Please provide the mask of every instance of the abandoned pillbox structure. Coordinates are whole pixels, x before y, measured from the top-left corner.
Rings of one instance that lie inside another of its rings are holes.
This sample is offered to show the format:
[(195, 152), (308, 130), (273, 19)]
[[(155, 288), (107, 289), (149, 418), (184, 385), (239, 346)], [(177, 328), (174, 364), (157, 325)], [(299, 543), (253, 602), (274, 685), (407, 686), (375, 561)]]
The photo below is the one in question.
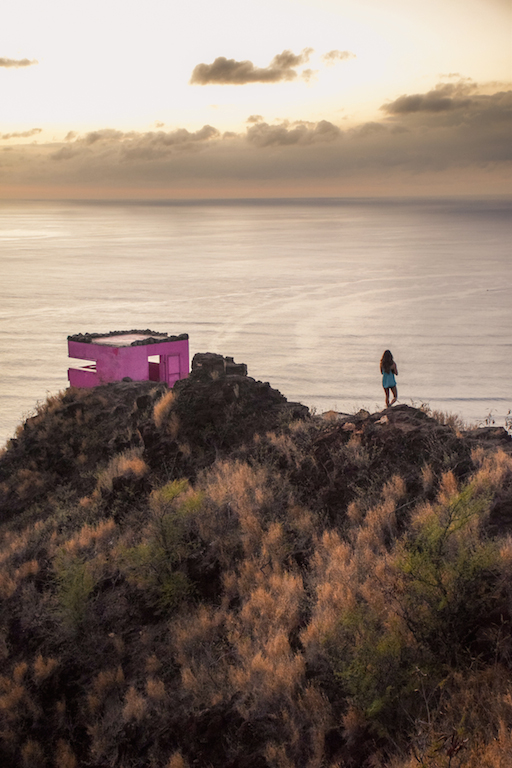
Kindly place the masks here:
[(68, 354), (79, 367), (68, 368), (68, 378), (71, 386), (89, 388), (122, 380), (126, 378), (136, 381), (163, 381), (171, 388), (177, 380), (188, 377), (189, 371), (189, 343), (187, 334), (172, 336), (147, 330), (134, 330), (130, 331), (114, 331), (104, 335), (97, 333), (68, 336)]

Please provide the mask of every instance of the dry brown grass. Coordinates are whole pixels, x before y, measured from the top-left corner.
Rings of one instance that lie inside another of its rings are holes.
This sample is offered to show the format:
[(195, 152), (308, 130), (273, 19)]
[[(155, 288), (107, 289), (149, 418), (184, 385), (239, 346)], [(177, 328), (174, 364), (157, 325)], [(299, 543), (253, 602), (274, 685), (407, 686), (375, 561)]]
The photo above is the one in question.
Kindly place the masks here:
[(509, 768), (511, 764), (512, 748), (512, 688), (507, 670), (498, 665), (466, 675), (457, 673), (447, 680), (443, 689), (441, 706), (433, 711), (428, 721), (417, 723), (417, 729), (412, 741), (412, 750), (407, 756), (395, 757), (385, 764), (391, 768), (412, 768), (421, 765), (429, 768)]
[(27, 468), (25, 469), (20, 469), (17, 474), (17, 486), (16, 490), (17, 494), (20, 499), (29, 499), (33, 497), (44, 489), (45, 485), (44, 479), (39, 471)]
[[(512, 594), (512, 536), (492, 543), (487, 512), (507, 503), (512, 473), (511, 456), (490, 449), (473, 451), (473, 477), (468, 445), (462, 451), (452, 432), (433, 427), (432, 440), (447, 434), (457, 449), (427, 442), (418, 462), (383, 460), (380, 441), (388, 427), (355, 419), (351, 435), (334, 422), (299, 421), (266, 433), (238, 449), (234, 460), (217, 444), (218, 459), (205, 469), (205, 450), (181, 409), (184, 443), (173, 442), (181, 430), (174, 409), (179, 393), (165, 392), (134, 439), (142, 448), (124, 450), (131, 436), (121, 435), (122, 453), (101, 452), (95, 465), (83, 425), (96, 429), (99, 420), (84, 407), (70, 409), (77, 437), (58, 458), (84, 475), (75, 496), (68, 487), (59, 488), (4, 530), (0, 553), (0, 591), (10, 623), (0, 624), (0, 655), (5, 674), (0, 680), (0, 735), (8, 755), (6, 768), (21, 766), (64, 768), (139, 764), (177, 768), (194, 764), (222, 768), (243, 761), (279, 768), (345, 768), (344, 764), (389, 768), (506, 768), (511, 748), (510, 613)], [(458, 596), (469, 574), (464, 600), (476, 599), (474, 632), (458, 634)], [(16, 480), (27, 497), (47, 479), (31, 454)], [(443, 525), (451, 538), (437, 563), (423, 562)], [(23, 438), (30, 442), (47, 424), (37, 414)], [(162, 601), (160, 593), (172, 585), (181, 578), (180, 599)], [(456, 652), (445, 650), (447, 635)], [(191, 477), (181, 478), (185, 465)]]
[(423, 489), (427, 494), (433, 489), (435, 480), (435, 476), (431, 466), (428, 464), (424, 464), (421, 470), (421, 473), (423, 485)]
[(311, 566), (311, 584), (314, 591), (313, 607), (309, 623), (301, 633), (301, 639), (305, 649), (306, 656), (312, 660), (319, 656), (325, 656), (324, 644), (325, 638), (331, 635), (338, 623), (341, 612), (355, 602), (357, 582), (357, 572), (352, 555), (352, 549), (348, 542), (342, 540), (339, 534), (333, 531), (325, 531), (317, 543)]
[(15, 577), (17, 581), (24, 579), (30, 576), (34, 576), (38, 573), (39, 569), (39, 563), (36, 559), (32, 559), (25, 562), (20, 567), (16, 569), (15, 573)]
[(4, 567), (0, 573), (0, 597), (5, 600), (11, 597), (15, 593), (17, 586), (17, 580), (10, 575)]
[(113, 487), (113, 481), (120, 477), (138, 479), (144, 476), (148, 472), (148, 468), (142, 457), (143, 448), (134, 448), (117, 455), (110, 460), (108, 466), (99, 474), (97, 484), (97, 491), (102, 491), (111, 492)]
[(113, 692), (119, 694), (125, 689), (125, 677), (121, 665), (115, 668), (103, 670), (97, 674), (92, 683), (92, 688), (87, 695), (87, 704), (91, 713), (96, 713), (104, 706), (108, 696)]
[(438, 494), (438, 499), (441, 504), (448, 505), (457, 495), (459, 490), (458, 483), (452, 471), (451, 470), (444, 473), (441, 479)]
[(39, 742), (29, 738), (22, 747), (21, 750), (21, 755), (23, 768), (42, 768), (47, 765), (43, 750)]
[(0, 681), (0, 691), (3, 691), (0, 695), (0, 711), (7, 720), (17, 719), (20, 715), (19, 706), (26, 695), (26, 691), (23, 685), (15, 683), (3, 677)]
[(235, 552), (241, 544), (247, 557), (260, 549), (262, 537), (264, 532), (263, 519), (266, 509), (270, 507), (274, 498), (270, 475), (264, 468), (254, 468), (243, 462), (220, 461), (205, 477), (200, 485), (205, 498), (205, 505), (207, 512), (198, 519), (199, 533), (204, 540), (211, 542), (216, 556), (223, 567), (230, 567)]
[[(309, 573), (314, 596), (309, 622), (300, 635), (309, 664), (322, 663), (334, 648), (342, 669), (346, 669), (346, 656), (360, 645), (360, 661), (348, 669), (349, 680), (360, 677), (362, 686), (357, 694), (363, 702), (371, 689), (372, 674), (379, 678), (379, 666), (400, 669), (401, 653), (415, 654), (423, 641), (421, 631), (429, 638), (439, 619), (436, 606), (443, 597), (453, 613), (453, 622), (457, 622), (459, 594), (465, 579), (471, 580), (480, 568), (483, 576), (491, 561), (495, 570), (495, 595), (507, 594), (512, 572), (512, 545), (508, 539), (502, 543), (499, 559), (495, 548), (481, 540), (482, 525), (488, 511), (490, 494), (498, 491), (510, 471), (510, 458), (499, 454), (484, 458), (480, 468), (463, 488), (450, 471), (443, 474), (435, 504), (421, 503), (410, 512), (410, 525), (405, 535), (397, 533), (395, 510), (405, 497), (405, 484), (397, 476), (383, 486), (380, 503), (365, 512), (356, 502), (349, 510), (348, 541), (332, 530), (317, 539)], [(468, 757), (467, 765), (476, 765), (471, 749), (488, 749), (489, 724), (512, 723), (511, 712), (505, 707), (506, 695), (496, 688), (500, 680), (506, 681), (506, 692), (511, 689), (508, 675), (487, 670), (488, 678), (461, 678), (444, 687), (442, 705), (437, 711), (444, 713), (442, 721), (432, 721), (416, 745), (416, 760), (421, 752), (420, 764), (434, 768), (458, 765), (449, 759), (456, 754)], [(356, 705), (347, 710), (344, 720), (345, 739), (355, 743), (368, 726), (368, 713)], [(510, 658), (510, 649), (496, 627), (495, 637), (488, 630), (485, 639), (501, 658)], [(410, 605), (404, 597), (410, 588), (412, 574), (421, 599), (414, 595)], [(446, 561), (435, 565), (437, 535)], [(461, 746), (456, 735), (465, 732), (474, 746)], [(507, 740), (502, 726), (491, 746), (499, 753), (498, 739)], [(408, 768), (414, 761), (402, 757), (396, 761), (397, 768)], [(409, 548), (413, 536), (423, 543), (418, 550)], [(381, 760), (375, 751), (375, 765), (388, 766), (387, 758)], [(432, 546), (433, 564), (423, 558)], [(438, 750), (436, 746), (441, 733), (448, 734)], [(426, 696), (435, 710), (431, 690)], [(371, 693), (365, 704), (371, 712)], [(388, 684), (393, 690), (392, 672)], [(373, 699), (379, 695), (376, 687)]]
[(504, 485), (506, 480), (510, 478), (512, 474), (512, 456), (500, 448), (491, 454), (484, 457), (480, 467), (472, 479), (473, 487), (476, 493), (488, 491), (492, 492), (496, 492)]
[(344, 447), (344, 455), (358, 468), (367, 468), (370, 462), (370, 455), (368, 450), (363, 443), (360, 434), (353, 434), (348, 442)]
[[(295, 426), (292, 430), (291, 434), (281, 433), (277, 434), (273, 432), (267, 433), (266, 437), (271, 445), (285, 458), (289, 465), (294, 467), (299, 468), (304, 458), (304, 452), (298, 439), (299, 429), (296, 421)], [(303, 422), (299, 424), (303, 427)]]
[(158, 429), (162, 428), (164, 423), (172, 409), (175, 401), (175, 395), (173, 391), (169, 390), (155, 403), (153, 411), (153, 417), (155, 425)]
[(183, 756), (181, 752), (177, 751), (170, 757), (168, 762), (164, 768), (189, 768), (189, 764)]
[(193, 707), (211, 706), (219, 702), (227, 695), (226, 684), (226, 669), (229, 664), (227, 656), (232, 651), (227, 641), (224, 624), (226, 620), (226, 610), (200, 605), (196, 611), (180, 617), (171, 628), (171, 636), (183, 687)]
[(48, 678), (57, 667), (59, 663), (57, 659), (51, 657), (43, 658), (42, 654), (38, 654), (33, 663), (33, 676), (36, 683), (40, 683)]
[(146, 660), (145, 669), (148, 674), (154, 675), (160, 671), (162, 666), (161, 662), (155, 654), (151, 654)]
[(97, 552), (110, 548), (116, 535), (116, 524), (112, 518), (108, 518), (93, 525), (86, 523), (80, 529), (77, 533), (64, 541), (62, 547), (64, 551), (74, 555), (81, 550), (94, 547)]
[(82, 526), (78, 533), (65, 540), (62, 545), (65, 552), (75, 555), (80, 551), (93, 546), (97, 552), (110, 548), (116, 536), (116, 523), (111, 517), (92, 525), (87, 523)]
[(457, 432), (460, 432), (466, 429), (472, 428), (471, 425), (468, 425), (461, 416), (436, 409), (431, 409), (427, 403), (420, 404), (420, 409), (440, 424), (450, 427)]
[[(203, 539), (220, 542), (222, 549), (216, 554), (227, 567), (223, 576), (224, 597), (222, 605), (216, 608), (201, 606), (195, 612), (182, 615), (171, 629), (176, 658), (180, 666), (182, 686), (194, 708), (211, 707), (234, 699), (239, 713), (246, 721), (271, 716), (280, 721), (284, 739), (290, 744), (288, 751), (293, 756), (306, 731), (311, 755), (321, 754), (325, 730), (318, 724), (329, 720), (329, 705), (322, 698), (316, 699), (318, 692), (305, 686), (305, 656), (290, 645), (290, 636), (298, 630), (306, 597), (302, 578), (291, 563), (289, 537), (280, 521), (269, 519), (269, 510), (276, 501), (267, 471), (239, 462), (219, 462), (201, 485), (205, 500), (205, 509), (197, 521)], [(310, 513), (290, 503), (292, 527), (299, 538), (313, 535), (313, 525)], [(231, 602), (239, 605), (236, 611), (229, 607)], [(310, 710), (313, 698), (316, 706), (313, 714)], [(233, 559), (241, 550), (244, 557)], [(312, 757), (308, 765), (317, 765)]]
[(141, 721), (147, 712), (147, 700), (138, 692), (134, 686), (130, 686), (125, 696), (122, 712), (123, 717), (126, 722), (131, 721), (129, 720)]
[(55, 768), (77, 768), (78, 763), (75, 755), (68, 742), (60, 738), (57, 742), (55, 753), (55, 760), (54, 762)]
[(149, 677), (146, 682), (146, 693), (148, 698), (155, 701), (162, 701), (165, 699), (166, 695), (164, 682), (160, 678)]
[(499, 721), (498, 726), (498, 734), (493, 739), (473, 748), (470, 753), (467, 760), (467, 768), (510, 768), (512, 762), (511, 758), (512, 754), (512, 728), (509, 722)]

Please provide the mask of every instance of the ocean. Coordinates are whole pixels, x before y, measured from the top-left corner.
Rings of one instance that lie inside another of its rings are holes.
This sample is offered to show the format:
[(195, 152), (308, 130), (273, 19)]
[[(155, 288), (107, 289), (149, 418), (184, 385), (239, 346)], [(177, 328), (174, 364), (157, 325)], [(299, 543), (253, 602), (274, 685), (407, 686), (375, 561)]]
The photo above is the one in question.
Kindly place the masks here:
[(249, 375), (280, 390), (289, 400), (302, 402), (319, 413), (330, 410), (352, 413), (362, 408), (375, 412), (385, 407), (378, 362), (385, 348), (390, 348), (398, 365), (398, 401), (460, 415), (469, 424), (504, 423), (512, 406), (512, 274), (510, 201), (499, 199), (400, 200), (324, 199), (152, 203), (136, 202), (0, 202), (0, 446), (14, 434), (17, 425), (36, 410), (37, 403), (67, 387), (67, 335), (79, 333), (149, 328), (170, 334), (189, 333), (191, 354), (209, 351), (229, 355), (248, 365)]

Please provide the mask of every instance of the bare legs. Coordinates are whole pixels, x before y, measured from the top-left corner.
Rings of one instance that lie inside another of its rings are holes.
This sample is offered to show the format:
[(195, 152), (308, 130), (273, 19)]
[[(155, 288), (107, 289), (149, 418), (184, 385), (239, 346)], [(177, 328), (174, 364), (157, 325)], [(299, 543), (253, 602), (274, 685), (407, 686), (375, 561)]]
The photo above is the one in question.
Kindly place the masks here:
[[(394, 404), (397, 400), (397, 388), (398, 387), (394, 386), (390, 388), (388, 388), (384, 388), (385, 393), (386, 407), (390, 407), (389, 406)], [(390, 404), (389, 395), (390, 389), (393, 395), (393, 398)]]

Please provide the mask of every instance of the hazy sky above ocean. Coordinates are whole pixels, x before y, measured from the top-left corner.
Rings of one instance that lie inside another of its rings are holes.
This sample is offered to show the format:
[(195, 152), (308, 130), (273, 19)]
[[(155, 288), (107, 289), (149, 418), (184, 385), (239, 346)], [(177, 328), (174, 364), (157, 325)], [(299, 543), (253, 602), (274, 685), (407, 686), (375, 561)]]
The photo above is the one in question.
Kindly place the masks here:
[(249, 374), (278, 388), (289, 400), (298, 400), (318, 410), (382, 409), (384, 401), (378, 366), (383, 349), (391, 348), (399, 367), (399, 400), (458, 413), (470, 421), (482, 421), (490, 411), (500, 421), (512, 406), (512, 277), (510, 205), (505, 200), (463, 200), (433, 201), (389, 200), (260, 201), (256, 203), (134, 204), (0, 203), (0, 443), (12, 435), (21, 418), (32, 412), (37, 402), (67, 386), (67, 334), (143, 328), (170, 333), (189, 333), (191, 352), (216, 351), (248, 364)]
[(493, 195), (510, 193), (512, 90), (512, 5), (509, 0), (277, 0), (252, 2), (194, 0), (184, 3), (154, 0), (90, 0), (86, 5), (66, 0), (20, 0), (4, 4), (0, 34), (0, 199), (97, 199), (442, 195)]
[[(266, 0), (251, 2), (194, 0), (179, 4), (163, 0), (91, 0), (86, 6), (66, 0), (18, 0), (3, 9), (0, 31), (0, 203), (0, 439), (7, 437), (36, 401), (66, 385), (66, 335), (80, 331), (138, 327), (190, 334), (192, 351), (220, 351), (248, 363), (251, 374), (318, 409), (374, 407), (381, 401), (377, 363), (383, 347), (390, 346), (398, 359), (400, 399), (426, 400), (475, 420), (510, 408), (510, 227), (505, 204), (491, 201), (511, 193), (512, 55), (512, 6), (509, 0)], [(203, 204), (199, 200), (261, 198), (261, 204)], [(487, 202), (456, 201), (459, 195), (486, 197)], [(161, 205), (130, 204), (130, 200), (162, 201)], [(58, 200), (111, 201), (79, 205)]]

